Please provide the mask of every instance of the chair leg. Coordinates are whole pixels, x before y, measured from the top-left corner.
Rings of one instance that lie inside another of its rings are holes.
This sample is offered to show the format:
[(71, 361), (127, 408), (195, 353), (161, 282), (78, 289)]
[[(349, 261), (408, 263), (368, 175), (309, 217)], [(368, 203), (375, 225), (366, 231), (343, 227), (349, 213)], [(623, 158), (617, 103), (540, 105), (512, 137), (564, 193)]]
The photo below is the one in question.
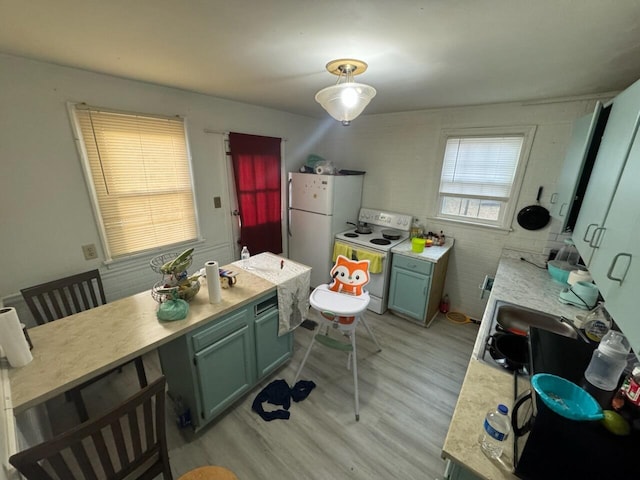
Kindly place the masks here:
[(140, 387), (143, 388), (147, 386), (148, 384), (145, 371), (144, 364), (142, 358), (143, 357), (137, 357), (134, 361), (136, 369)]
[(358, 384), (357, 365), (356, 342), (356, 336), (354, 331), (351, 336), (352, 354), (351, 352), (352, 357), (354, 385), (354, 393), (355, 415), (356, 421), (359, 421), (359, 397)]
[(370, 337), (371, 337), (378, 348), (378, 352), (382, 351), (382, 349), (376, 337), (371, 329), (368, 325), (364, 318), (364, 314), (360, 317), (360, 321), (362, 322), (366, 329)]
[(80, 391), (79, 389), (74, 389), (69, 391), (70, 395), (73, 400), (78, 414), (80, 419), (81, 423), (86, 422), (89, 418), (87, 410)]
[(294, 384), (297, 383), (298, 379), (303, 368), (311, 351), (312, 348), (315, 341), (315, 338), (321, 329), (322, 328), (317, 328), (313, 335), (312, 339), (309, 345), (301, 363), (298, 369), (293, 382)]

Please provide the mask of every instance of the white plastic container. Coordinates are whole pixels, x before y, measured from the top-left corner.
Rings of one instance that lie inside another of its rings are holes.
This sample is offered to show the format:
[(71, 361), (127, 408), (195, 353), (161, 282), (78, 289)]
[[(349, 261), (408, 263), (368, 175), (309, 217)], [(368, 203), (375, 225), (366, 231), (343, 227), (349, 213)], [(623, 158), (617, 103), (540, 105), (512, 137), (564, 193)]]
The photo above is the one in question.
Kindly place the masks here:
[(508, 407), (500, 403), (495, 410), (489, 411), (485, 418), (483, 426), (483, 432), (480, 437), (480, 442), (483, 452), (490, 458), (496, 459), (500, 457), (503, 451), (505, 442), (511, 429), (511, 422), (508, 413)]
[(624, 334), (610, 329), (603, 337), (598, 347), (593, 353), (592, 358), (584, 374), (587, 381), (594, 386), (605, 391), (612, 391), (617, 388), (622, 373), (627, 364), (627, 356), (630, 350), (630, 345)]

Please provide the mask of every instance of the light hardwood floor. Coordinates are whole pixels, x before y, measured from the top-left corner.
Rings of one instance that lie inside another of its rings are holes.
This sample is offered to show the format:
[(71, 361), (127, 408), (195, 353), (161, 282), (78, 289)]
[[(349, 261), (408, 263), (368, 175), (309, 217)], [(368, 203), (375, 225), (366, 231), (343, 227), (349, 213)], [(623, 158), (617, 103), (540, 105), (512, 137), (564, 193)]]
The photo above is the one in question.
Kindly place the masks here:
[[(346, 354), (315, 345), (300, 378), (315, 381), (317, 386), (306, 400), (291, 405), (291, 419), (266, 422), (251, 410), (251, 405), (258, 392), (272, 380), (282, 378), (291, 384), (313, 332), (302, 328), (296, 329), (293, 358), (215, 421), (196, 434), (189, 429), (181, 430), (176, 426), (172, 402), (168, 401), (168, 437), (170, 458), (175, 477), (197, 466), (215, 464), (229, 467), (243, 480), (277, 479), (281, 480), (378, 479), (438, 479), (443, 477), (444, 463), (440, 456), (441, 450), (478, 329), (476, 324), (453, 324), (441, 315), (428, 330), (389, 313), (380, 316), (369, 312), (366, 318), (384, 349), (379, 353), (363, 327), (359, 325), (357, 334), (360, 399), (360, 421), (356, 423), (354, 415), (352, 374), (346, 367)], [(91, 415), (97, 414), (133, 393), (137, 386), (134, 367), (129, 366), (120, 374), (114, 374), (86, 389), (83, 393)], [(60, 431), (77, 422), (73, 406), (61, 397), (47, 403), (54, 430)], [(161, 374), (157, 355), (153, 353), (144, 357), (149, 380)]]

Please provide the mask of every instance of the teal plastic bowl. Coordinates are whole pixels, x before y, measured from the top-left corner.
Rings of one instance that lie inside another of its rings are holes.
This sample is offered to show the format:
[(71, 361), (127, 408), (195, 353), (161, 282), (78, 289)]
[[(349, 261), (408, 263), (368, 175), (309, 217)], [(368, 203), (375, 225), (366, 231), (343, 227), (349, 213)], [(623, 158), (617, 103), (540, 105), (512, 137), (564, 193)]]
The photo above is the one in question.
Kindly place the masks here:
[(535, 374), (531, 379), (531, 385), (547, 407), (557, 414), (569, 419), (579, 421), (592, 421), (601, 420), (604, 416), (602, 409), (594, 397), (574, 383), (560, 377), (550, 374)]
[(547, 262), (547, 268), (549, 273), (553, 279), (560, 283), (567, 284), (569, 275), (571, 271), (577, 269), (576, 265), (571, 265), (564, 261), (551, 260), (553, 261)]

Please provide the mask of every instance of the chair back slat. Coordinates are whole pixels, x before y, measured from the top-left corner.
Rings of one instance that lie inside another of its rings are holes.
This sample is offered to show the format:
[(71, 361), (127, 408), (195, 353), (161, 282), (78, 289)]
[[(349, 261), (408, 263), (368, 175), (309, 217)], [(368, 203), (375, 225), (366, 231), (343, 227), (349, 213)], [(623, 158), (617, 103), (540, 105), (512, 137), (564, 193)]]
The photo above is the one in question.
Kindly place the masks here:
[(113, 438), (117, 452), (119, 462), (122, 468), (129, 467), (130, 461), (126, 447), (126, 442), (123, 434), (122, 427), (120, 423), (120, 418), (115, 421), (111, 423), (111, 429), (113, 434)]
[(140, 430), (137, 416), (134, 412), (130, 412), (128, 416), (129, 420), (129, 427), (131, 434), (132, 444), (134, 457), (139, 457), (142, 453)]
[(52, 321), (102, 305), (106, 303), (106, 298), (99, 271), (96, 269), (20, 290), (24, 299), (35, 320), (39, 325)]
[(99, 480), (94, 470), (84, 445), (83, 442), (76, 442), (75, 444), (71, 445), (71, 449), (75, 457), (84, 476), (85, 480)]
[(108, 478), (112, 478), (115, 474), (115, 469), (112, 460), (111, 455), (109, 451), (102, 431), (98, 429), (98, 431), (91, 434), (91, 438), (98, 456), (99, 461), (103, 471), (104, 471)]
[[(165, 418), (165, 377), (160, 378), (111, 411), (100, 417), (83, 423), (64, 433), (48, 441), (11, 456), (10, 461), (27, 480), (51, 479), (45, 470), (54, 470), (60, 479), (69, 480), (92, 480), (103, 479), (114, 480), (129, 478), (133, 473), (138, 478), (153, 478), (161, 473), (166, 480), (172, 479), (167, 452)], [(147, 439), (143, 448), (140, 437), (143, 433)], [(138, 419), (143, 419), (142, 425)]]
[(61, 453), (55, 453), (49, 457), (49, 463), (51, 467), (59, 478), (62, 479), (73, 478), (72, 472), (67, 463), (63, 457)]

